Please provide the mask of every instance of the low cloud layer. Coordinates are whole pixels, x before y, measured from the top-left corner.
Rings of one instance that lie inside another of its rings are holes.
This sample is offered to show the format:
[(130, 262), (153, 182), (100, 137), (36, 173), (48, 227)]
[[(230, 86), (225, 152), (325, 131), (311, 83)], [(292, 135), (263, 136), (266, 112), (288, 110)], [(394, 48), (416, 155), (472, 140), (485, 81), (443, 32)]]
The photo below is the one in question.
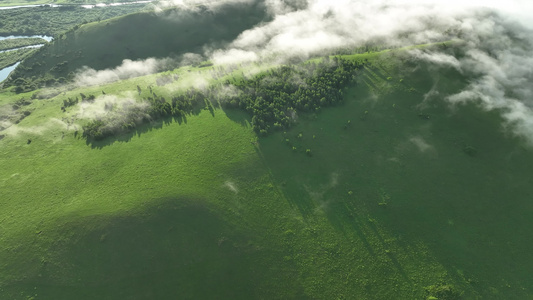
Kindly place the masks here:
[(214, 62), (223, 63), (242, 61), (259, 61), (284, 62), (289, 59), (305, 59), (318, 54), (327, 53), (340, 48), (357, 47), (370, 44), (388, 46), (399, 46), (442, 41), (453, 39), (462, 41), (465, 53), (459, 57), (435, 51), (412, 51), (413, 58), (431, 63), (436, 67), (435, 72), (439, 72), (439, 68), (452, 68), (474, 80), (464, 90), (448, 96), (439, 98), (438, 84), (431, 90), (434, 101), (447, 101), (453, 105), (468, 102), (474, 102), (487, 111), (499, 110), (505, 120), (504, 127), (533, 144), (533, 29), (533, 3), (529, 1), (470, 1), (463, 3), (452, 3), (445, 1), (402, 0), (398, 1), (377, 0), (373, 1), (343, 0), (336, 1), (308, 0), (305, 9), (294, 11), (284, 11), (274, 16), (273, 20), (244, 32), (225, 49), (216, 49), (208, 54)]
[[(464, 52), (459, 58), (442, 53), (415, 51), (413, 56), (439, 66), (452, 67), (468, 77), (470, 81), (466, 88), (452, 95), (445, 96), (444, 100), (455, 106), (467, 103), (474, 103), (487, 111), (499, 111), (506, 122), (502, 125), (511, 132), (524, 138), (529, 144), (533, 145), (533, 72), (533, 31), (507, 19), (503, 16), (489, 15), (489, 18), (481, 19), (470, 19), (470, 30), (462, 32), (464, 43), (462, 47)], [(440, 100), (438, 86), (428, 93), (429, 99)]]
[(134, 61), (127, 59), (123, 61), (121, 65), (113, 69), (107, 69), (98, 71), (87, 67), (79, 70), (75, 77), (75, 83), (79, 86), (88, 86), (105, 84), (117, 81), (154, 73), (162, 69), (165, 65), (169, 63), (170, 59), (160, 59), (151, 58), (141, 61)]
[[(217, 64), (231, 64), (249, 62), (283, 63), (289, 61), (306, 59), (310, 57), (348, 47), (353, 48), (371, 44), (391, 47), (449, 40), (454, 39), (463, 41), (465, 52), (459, 58), (443, 52), (420, 50), (411, 52), (414, 58), (431, 63), (437, 67), (452, 68), (475, 79), (463, 90), (453, 95), (441, 96), (437, 83), (427, 101), (447, 101), (453, 105), (469, 102), (476, 103), (486, 110), (500, 110), (507, 123), (503, 125), (516, 134), (526, 138), (533, 146), (533, 57), (533, 2), (522, 0), (499, 1), (493, 0), (476, 0), (459, 3), (441, 0), (376, 0), (372, 1), (350, 0), (329, 1), (325, 0), (264, 0), (264, 6), (270, 15), (271, 19), (243, 32), (225, 47), (207, 48), (201, 53), (189, 54), (183, 57), (183, 63), (196, 62), (206, 58)], [(102, 71), (84, 70), (75, 78), (79, 85), (93, 85), (155, 72), (168, 61), (149, 59), (136, 62), (126, 60), (123, 64), (115, 69)], [(252, 3), (260, 0), (197, 1), (193, 0), (164, 1), (161, 7), (177, 6), (185, 10), (208, 9), (216, 13), (216, 8), (225, 4)]]

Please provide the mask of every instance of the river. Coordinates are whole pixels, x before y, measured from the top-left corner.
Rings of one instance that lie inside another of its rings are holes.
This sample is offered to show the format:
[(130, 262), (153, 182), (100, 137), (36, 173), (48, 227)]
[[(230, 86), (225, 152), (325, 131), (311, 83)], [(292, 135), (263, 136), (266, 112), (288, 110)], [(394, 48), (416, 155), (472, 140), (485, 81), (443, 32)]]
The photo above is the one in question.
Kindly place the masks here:
[(1, 82), (6, 79), (9, 75), (20, 63), (21, 62), (17, 62), (17, 63), (13, 65), (0, 70), (0, 82)]
[[(0, 36), (0, 40), (12, 39), (17, 38), (41, 38), (49, 42), (53, 40), (53, 37), (49, 36), (38, 35), (28, 36), (15, 36), (11, 35), (13, 36), (1, 37)], [(9, 75), (18, 65), (21, 62), (17, 62), (16, 64), (10, 66), (3, 69), (0, 69), (0, 82), (4, 81)], [(0, 53), (19, 49), (28, 48), (38, 48), (44, 45), (42, 44), (40, 45), (36, 45), (17, 48), (8, 50), (0, 51)]]
[[(137, 4), (147, 4), (152, 2), (155, 0), (145, 0), (143, 1), (123, 2), (106, 4), (102, 3), (91, 5), (79, 5), (79, 6), (87, 9), (91, 9), (97, 7), (115, 6)], [(38, 5), (9, 6), (0, 7), (0, 10), (12, 9), (25, 8), (40, 7), (46, 5), (53, 7), (57, 7), (66, 6), (68, 5), (44, 4), (40, 4)], [(0, 82), (4, 81), (9, 75), (18, 65), (21, 62), (17, 62), (17, 63), (13, 65), (0, 70)], [(53, 38), (49, 36), (32, 35), (34, 36), (13, 36), (1, 37), (0, 35), (0, 40), (10, 39), (17, 38), (41, 38), (49, 42), (53, 40)], [(35, 46), (30, 46), (18, 48), (17, 49), (28, 48), (38, 48), (44, 45), (33, 45)], [(0, 51), (0, 53), (13, 50), (17, 50), (15, 49)]]

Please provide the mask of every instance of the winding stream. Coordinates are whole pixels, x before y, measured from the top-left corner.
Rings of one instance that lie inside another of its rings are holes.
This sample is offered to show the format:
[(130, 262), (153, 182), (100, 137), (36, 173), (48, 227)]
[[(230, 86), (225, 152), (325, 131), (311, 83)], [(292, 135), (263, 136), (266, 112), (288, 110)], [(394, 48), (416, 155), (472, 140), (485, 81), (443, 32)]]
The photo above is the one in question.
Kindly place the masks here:
[[(107, 4), (103, 3), (89, 5), (83, 4), (85, 5), (74, 4), (87, 9), (91, 9), (97, 7), (119, 6), (123, 5), (142, 4), (147, 4), (152, 2), (155, 0), (144, 0), (142, 1), (124, 2)], [(42, 4), (37, 5), (10, 6), (0, 7), (0, 10), (24, 8), (41, 7), (45, 5), (52, 7), (71, 6), (71, 5)], [(20, 62), (18, 62), (15, 64), (0, 70), (0, 82), (4, 81), (14, 69), (18, 66)], [(0, 36), (0, 40), (10, 39), (17, 38), (41, 38), (49, 42), (53, 40), (53, 38), (49, 36), (42, 36), (38, 35), (28, 36), (12, 36), (14, 35), (5, 37)], [(38, 48), (43, 46), (43, 44), (39, 45), (35, 45), (6, 50), (0, 51), (0, 53), (10, 51), (27, 48)]]
[[(53, 37), (49, 36), (38, 35), (28, 36), (15, 36), (11, 35), (13, 36), (1, 37), (0, 36), (0, 40), (12, 39), (19, 38), (41, 38), (49, 42), (53, 40)], [(3, 69), (0, 69), (0, 82), (4, 81), (14, 69), (18, 66), (20, 62), (18, 62), (13, 65), (7, 67)], [(0, 51), (0, 53), (17, 50), (19, 49), (32, 48), (38, 48), (43, 46), (45, 44), (41, 44), (39, 45), (34, 45), (16, 48), (14, 49), (4, 50)]]
[(0, 82), (1, 82), (6, 79), (9, 75), (20, 63), (21, 62), (18, 62), (13, 65), (0, 70)]

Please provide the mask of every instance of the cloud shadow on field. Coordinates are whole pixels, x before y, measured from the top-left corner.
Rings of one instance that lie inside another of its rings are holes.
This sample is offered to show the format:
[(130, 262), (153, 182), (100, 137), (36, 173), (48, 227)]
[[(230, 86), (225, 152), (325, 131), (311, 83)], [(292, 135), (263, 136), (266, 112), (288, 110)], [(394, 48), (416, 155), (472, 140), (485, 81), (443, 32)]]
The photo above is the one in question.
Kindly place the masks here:
[[(316, 121), (304, 121), (286, 134), (260, 139), (261, 154), (273, 177), (288, 202), (307, 220), (325, 217), (333, 228), (348, 239), (355, 239), (361, 251), (382, 262), (409, 286), (423, 282), (413, 269), (420, 261), (433, 260), (447, 272), (441, 279), (455, 285), (456, 291), (465, 291), (465, 298), (494, 298), (497, 293), (505, 293), (512, 298), (528, 298), (530, 282), (527, 275), (532, 266), (528, 249), (533, 243), (526, 233), (531, 226), (531, 206), (525, 195), (531, 194), (528, 172), (531, 165), (531, 151), (522, 139), (505, 130), (505, 110), (499, 109), (488, 111), (474, 103), (452, 106), (445, 101), (446, 97), (466, 87), (466, 77), (454, 68), (433, 68), (426, 63), (411, 74), (404, 74), (404, 81), (415, 87), (414, 91), (393, 92), (370, 100), (367, 87), (362, 85), (346, 95), (353, 99), (340, 108), (329, 108), (322, 111)], [(299, 141), (294, 152), (282, 142), (286, 138)], [(413, 141), (414, 136), (432, 151), (426, 151)], [(313, 156), (307, 156), (301, 149), (311, 148)], [(331, 174), (339, 174), (335, 184), (331, 184)], [(351, 127), (342, 127), (351, 119)], [(436, 280), (425, 285), (438, 284)]]
[[(96, 215), (69, 221), (57, 229), (58, 240), (44, 253), (35, 253), (44, 257), (40, 264), (39, 276), (6, 286), (1, 294), (8, 295), (9, 291), (22, 290), (46, 299), (171, 299), (176, 297), (212, 299), (216, 298), (235, 299), (252, 299), (257, 297), (262, 274), (255, 271), (250, 259), (262, 253), (248, 242), (248, 233), (234, 227), (198, 201), (174, 199), (156, 200), (157, 205), (143, 210), (140, 214), (110, 217)], [(46, 238), (47, 232), (43, 232), (41, 238)]]

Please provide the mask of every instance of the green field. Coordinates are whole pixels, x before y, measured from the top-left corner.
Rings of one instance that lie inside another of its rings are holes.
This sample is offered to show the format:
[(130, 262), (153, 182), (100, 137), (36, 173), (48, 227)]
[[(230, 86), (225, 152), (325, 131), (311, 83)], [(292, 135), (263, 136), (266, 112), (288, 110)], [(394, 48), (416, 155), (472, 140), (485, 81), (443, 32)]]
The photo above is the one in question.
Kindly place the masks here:
[[(346, 58), (371, 61), (358, 76), (358, 84), (345, 91), (345, 102), (317, 113), (301, 113), (294, 128), (258, 138), (252, 130), (249, 115), (234, 109), (199, 110), (179, 120), (168, 118), (148, 123), (128, 134), (91, 143), (80, 137), (79, 104), (61, 112), (62, 100), (80, 93), (127, 97), (137, 93), (136, 86), (146, 87), (152, 85), (155, 93), (167, 96), (189, 79), (209, 73), (209, 68), (183, 68), (171, 72), (182, 75), (177, 83), (157, 87), (155, 74), (102, 86), (66, 91), (55, 98), (32, 101), (12, 112), (10, 121), (21, 121), (1, 132), (0, 211), (0, 298), (9, 299), (153, 299), (181, 297), (203, 299), (299, 298), (310, 299), (427, 299), (431, 296), (441, 299), (526, 299), (531, 297), (529, 228), (533, 219), (528, 217), (531, 189), (528, 177), (532, 151), (519, 140), (501, 133), (499, 115), (468, 106), (452, 109), (437, 101), (425, 107), (419, 105), (432, 83), (425, 68), (401, 64), (397, 51), (356, 55)], [(465, 84), (460, 75), (450, 70), (440, 84), (451, 93)], [(29, 99), (32, 93), (14, 94), (5, 90), (0, 95), (0, 105), (4, 112), (22, 97)], [(21, 120), (23, 110), (32, 113)]]

